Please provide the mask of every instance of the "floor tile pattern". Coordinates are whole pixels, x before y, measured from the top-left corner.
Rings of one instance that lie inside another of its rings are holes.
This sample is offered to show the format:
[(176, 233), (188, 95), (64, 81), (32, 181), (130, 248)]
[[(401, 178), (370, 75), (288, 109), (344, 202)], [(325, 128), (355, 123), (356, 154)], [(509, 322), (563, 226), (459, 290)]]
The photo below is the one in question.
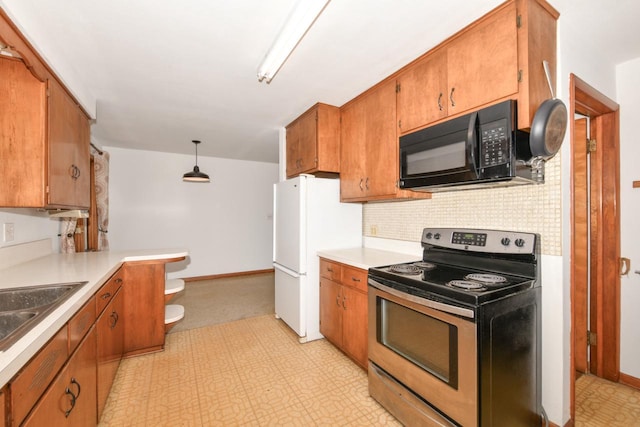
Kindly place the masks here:
[(321, 340), (300, 344), (292, 331), (271, 314), (232, 322), (169, 334), (164, 352), (122, 360), (122, 361), (99, 426), (395, 426), (401, 425), (368, 395), (366, 373), (325, 340)]
[(640, 427), (640, 390), (635, 389), (621, 384), (610, 382), (601, 378), (589, 375), (583, 375), (575, 383), (576, 403), (575, 427), (597, 427), (601, 426), (614, 427)]

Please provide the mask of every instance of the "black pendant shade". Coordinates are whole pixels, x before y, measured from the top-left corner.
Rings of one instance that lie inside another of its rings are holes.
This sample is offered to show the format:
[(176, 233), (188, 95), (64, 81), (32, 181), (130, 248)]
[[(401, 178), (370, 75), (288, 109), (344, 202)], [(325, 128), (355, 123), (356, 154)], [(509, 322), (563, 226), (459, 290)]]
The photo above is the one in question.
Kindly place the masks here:
[(205, 172), (201, 172), (197, 164), (197, 146), (202, 141), (196, 140), (191, 141), (195, 144), (196, 150), (196, 164), (193, 169), (193, 171), (188, 172), (183, 175), (183, 181), (192, 182), (211, 182), (209, 177)]

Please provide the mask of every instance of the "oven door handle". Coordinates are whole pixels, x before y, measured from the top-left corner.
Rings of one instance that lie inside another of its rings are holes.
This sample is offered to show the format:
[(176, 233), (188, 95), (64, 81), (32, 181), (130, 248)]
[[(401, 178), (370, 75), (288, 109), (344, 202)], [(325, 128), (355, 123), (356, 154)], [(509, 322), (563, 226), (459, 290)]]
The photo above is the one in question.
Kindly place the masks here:
[(455, 306), (423, 298), (403, 292), (399, 291), (374, 280), (370, 278), (368, 280), (368, 284), (373, 287), (399, 298), (407, 300), (420, 305), (444, 312), (465, 317), (473, 320), (475, 317), (473, 310)]

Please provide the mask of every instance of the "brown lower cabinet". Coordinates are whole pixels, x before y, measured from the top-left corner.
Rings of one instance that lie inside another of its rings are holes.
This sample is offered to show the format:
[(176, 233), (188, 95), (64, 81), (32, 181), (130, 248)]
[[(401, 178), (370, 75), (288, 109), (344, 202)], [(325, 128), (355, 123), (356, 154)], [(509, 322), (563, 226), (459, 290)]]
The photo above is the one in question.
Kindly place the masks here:
[(23, 426), (86, 426), (95, 425), (97, 421), (96, 408), (96, 330), (93, 326), (89, 332), (35, 407), (25, 421)]
[[(117, 370), (123, 357), (162, 350), (165, 342), (164, 321), (164, 283), (166, 263), (185, 259), (180, 258), (124, 263), (96, 293), (14, 377), (6, 387), (0, 391), (0, 403), (5, 402), (2, 407), (0, 427), (25, 425), (34, 426), (50, 425), (57, 426), (88, 426), (97, 424), (102, 413)], [(127, 330), (125, 324), (132, 325)]]
[(340, 349), (359, 365), (366, 370), (368, 357), (367, 346), (368, 317), (367, 312), (367, 271), (320, 258), (320, 331), (326, 339)]
[(105, 407), (106, 401), (115, 377), (118, 368), (123, 355), (124, 333), (123, 309), (124, 305), (124, 293), (119, 289), (110, 302), (106, 307), (96, 322), (97, 338), (97, 419), (99, 420)]

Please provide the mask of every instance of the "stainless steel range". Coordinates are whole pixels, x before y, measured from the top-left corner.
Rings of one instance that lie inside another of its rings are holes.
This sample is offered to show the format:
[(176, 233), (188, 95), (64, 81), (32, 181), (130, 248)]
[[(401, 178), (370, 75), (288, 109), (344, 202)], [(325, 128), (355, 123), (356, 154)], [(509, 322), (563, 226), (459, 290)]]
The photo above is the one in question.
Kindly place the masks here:
[(539, 235), (528, 233), (489, 230), (428, 228), (422, 234), (423, 258), (417, 262), (369, 269), (369, 390), (371, 395), (406, 425), (521, 426), (541, 426), (541, 345)]

